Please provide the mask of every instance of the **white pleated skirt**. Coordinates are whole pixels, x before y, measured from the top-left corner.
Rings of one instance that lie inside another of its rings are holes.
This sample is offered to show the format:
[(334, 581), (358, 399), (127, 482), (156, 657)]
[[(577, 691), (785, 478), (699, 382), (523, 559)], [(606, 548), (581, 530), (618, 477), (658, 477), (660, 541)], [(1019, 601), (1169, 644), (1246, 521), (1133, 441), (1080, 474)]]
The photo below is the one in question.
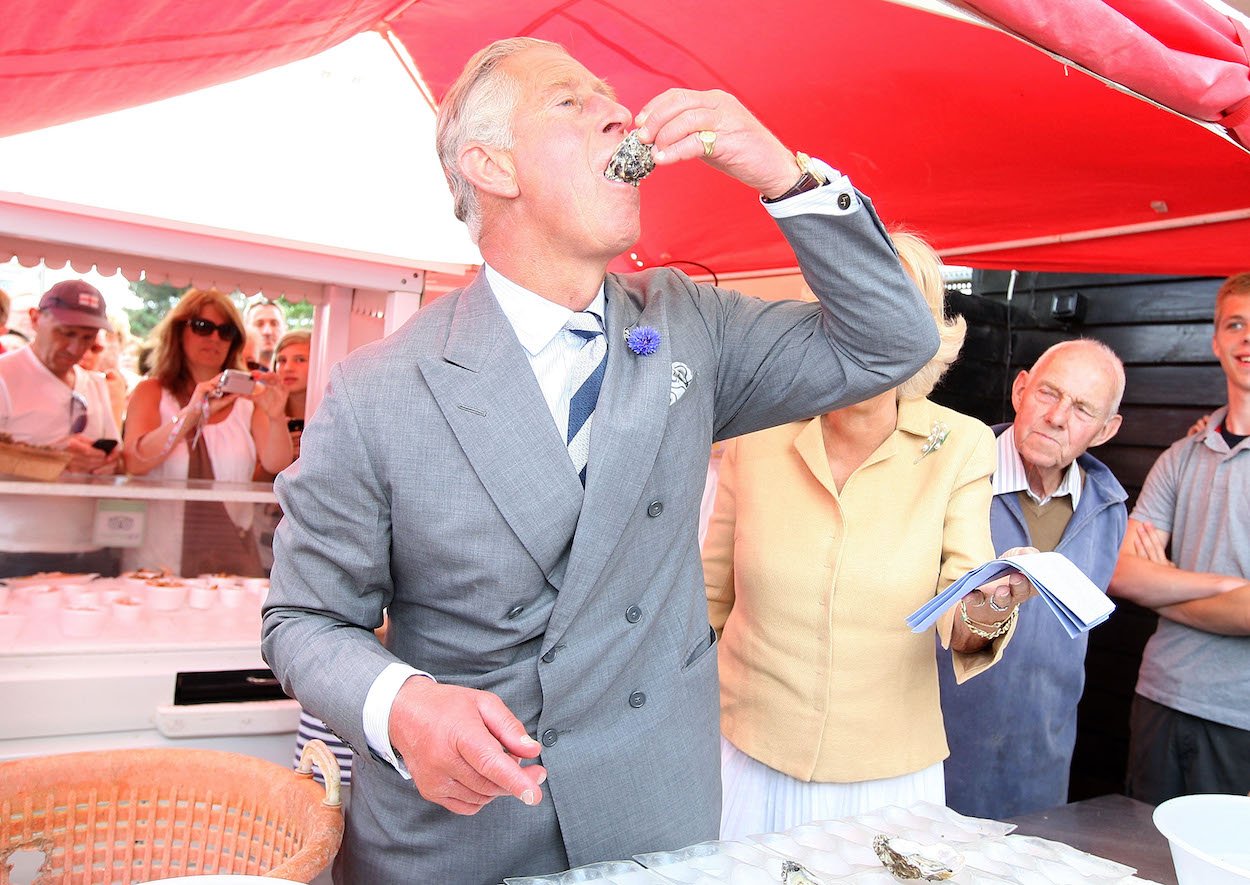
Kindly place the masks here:
[(754, 759), (721, 737), (723, 796), (720, 838), (730, 840), (749, 835), (776, 832), (809, 822), (854, 816), (888, 805), (907, 806), (919, 800), (945, 806), (944, 772), (940, 762), (914, 773), (888, 778), (849, 783), (824, 783), (799, 781)]

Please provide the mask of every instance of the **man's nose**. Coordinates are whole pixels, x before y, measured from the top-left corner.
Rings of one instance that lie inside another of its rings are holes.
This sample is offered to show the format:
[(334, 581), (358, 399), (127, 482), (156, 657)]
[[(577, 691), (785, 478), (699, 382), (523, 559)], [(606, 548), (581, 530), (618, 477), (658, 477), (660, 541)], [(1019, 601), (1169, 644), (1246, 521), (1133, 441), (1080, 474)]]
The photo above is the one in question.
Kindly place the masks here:
[(1070, 416), (1071, 406), (1066, 400), (1061, 399), (1048, 410), (1046, 417), (1049, 422), (1054, 426), (1061, 427), (1065, 426)]
[(604, 106), (602, 111), (603, 117), (602, 132), (614, 132), (622, 134), (630, 128), (633, 116), (627, 107), (612, 99), (602, 96), (596, 96), (595, 100), (602, 101)]

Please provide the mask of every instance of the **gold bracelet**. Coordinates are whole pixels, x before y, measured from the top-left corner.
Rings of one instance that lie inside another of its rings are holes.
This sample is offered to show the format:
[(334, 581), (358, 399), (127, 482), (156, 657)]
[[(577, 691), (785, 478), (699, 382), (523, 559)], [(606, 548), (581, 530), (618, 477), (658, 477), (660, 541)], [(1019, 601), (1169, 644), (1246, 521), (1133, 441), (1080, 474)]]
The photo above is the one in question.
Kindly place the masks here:
[(986, 640), (993, 640), (1007, 633), (1018, 618), (1019, 606), (1014, 607), (1008, 617), (994, 625), (980, 625), (970, 618), (967, 611), (966, 597), (960, 601), (960, 613), (962, 621), (971, 633)]

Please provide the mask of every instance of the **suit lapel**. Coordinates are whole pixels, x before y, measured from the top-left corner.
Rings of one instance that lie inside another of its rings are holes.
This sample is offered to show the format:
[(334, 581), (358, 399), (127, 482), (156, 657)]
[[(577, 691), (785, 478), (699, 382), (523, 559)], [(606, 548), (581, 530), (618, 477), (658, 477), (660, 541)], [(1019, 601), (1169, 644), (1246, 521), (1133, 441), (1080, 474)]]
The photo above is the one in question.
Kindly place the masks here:
[[(634, 512), (652, 470), (666, 428), (672, 370), (671, 346), (662, 301), (658, 299), (643, 313), (613, 275), (606, 278), (608, 364), (592, 424), (587, 485), (565, 581), (549, 622), (545, 646), (555, 642), (594, 586)], [(625, 329), (646, 324), (658, 330), (660, 340), (657, 352), (644, 356), (631, 352), (625, 342)]]
[(507, 523), (556, 587), (563, 583), (557, 569), (578, 521), (583, 491), (525, 354), (482, 273), (475, 281), (461, 294), (443, 354), (422, 356), (418, 361), (424, 378), (471, 465)]

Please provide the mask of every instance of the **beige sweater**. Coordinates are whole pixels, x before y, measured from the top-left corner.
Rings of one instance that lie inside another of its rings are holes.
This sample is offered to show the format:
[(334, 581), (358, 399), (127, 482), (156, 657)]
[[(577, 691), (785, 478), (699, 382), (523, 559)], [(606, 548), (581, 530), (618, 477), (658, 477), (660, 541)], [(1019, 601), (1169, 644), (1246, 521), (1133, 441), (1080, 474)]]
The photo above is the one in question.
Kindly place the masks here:
[[(924, 400), (901, 401), (897, 429), (849, 478), (838, 495), (824, 450), (820, 418), (769, 429), (731, 442), (720, 468), (719, 487), (703, 555), (711, 624), (722, 634), (719, 654), (723, 733), (739, 750), (802, 781), (850, 782), (896, 776), (924, 769), (949, 755), (940, 711), (933, 632), (913, 634), (903, 619), (964, 572), (994, 557), (989, 526), (990, 480), (996, 461), (993, 433), (982, 422)], [(960, 682), (996, 663), (1010, 634), (979, 654), (954, 656)], [(943, 446), (917, 460), (926, 438), (938, 420), (951, 429)], [(938, 624), (943, 643), (949, 643), (951, 615)]]

